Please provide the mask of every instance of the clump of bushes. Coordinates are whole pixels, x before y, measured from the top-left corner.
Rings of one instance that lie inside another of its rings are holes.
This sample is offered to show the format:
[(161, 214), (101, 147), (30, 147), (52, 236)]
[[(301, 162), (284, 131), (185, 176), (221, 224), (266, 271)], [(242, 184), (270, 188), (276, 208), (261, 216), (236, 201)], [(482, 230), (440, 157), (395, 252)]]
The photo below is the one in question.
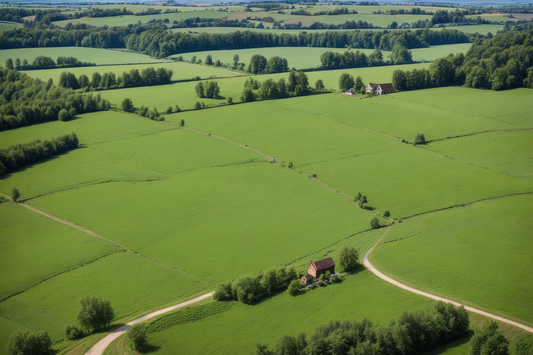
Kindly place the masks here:
[(84, 334), (82, 330), (75, 326), (67, 326), (66, 331), (66, 335), (67, 339), (71, 340), (75, 340), (83, 337)]
[(217, 287), (213, 298), (218, 301), (227, 300), (237, 300), (246, 304), (251, 304), (256, 302), (265, 297), (270, 295), (275, 292), (286, 288), (293, 280), (298, 279), (298, 274), (294, 267), (291, 268), (283, 267), (273, 268), (255, 275), (249, 275), (243, 276), (231, 283), (221, 284)]

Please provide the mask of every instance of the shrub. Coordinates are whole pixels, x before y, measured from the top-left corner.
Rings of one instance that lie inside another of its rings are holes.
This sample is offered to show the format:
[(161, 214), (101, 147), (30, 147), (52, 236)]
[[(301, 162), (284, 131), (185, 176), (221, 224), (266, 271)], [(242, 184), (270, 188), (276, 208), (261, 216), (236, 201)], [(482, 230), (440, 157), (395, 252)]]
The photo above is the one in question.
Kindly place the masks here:
[(295, 296), (299, 294), (299, 292), (300, 288), (305, 287), (301, 284), (300, 280), (295, 280), (292, 280), (290, 284), (289, 283), (288, 291), (291, 296)]
[(173, 111), (172, 107), (170, 106), (169, 106), (166, 111), (167, 114), (171, 114)]
[(71, 118), (71, 114), (70, 114), (69, 110), (65, 109), (62, 109), (59, 111), (58, 118), (61, 121), (67, 121)]
[(351, 246), (343, 246), (340, 251), (337, 259), (339, 268), (343, 271), (348, 271), (352, 270), (358, 266), (358, 251), (355, 247)]
[(80, 338), (83, 337), (83, 331), (77, 327), (75, 326), (67, 326), (66, 331), (66, 337), (70, 340), (75, 340)]
[(389, 211), (385, 211), (384, 213), (384, 217), (390, 217), (390, 212)]
[(375, 216), (370, 222), (371, 227), (374, 229), (380, 228), (381, 227), (379, 221)]
[(10, 336), (5, 350), (7, 355), (41, 355), (50, 354), (52, 343), (50, 336), (47, 332), (33, 333), (26, 331), (19, 330)]
[(127, 332), (127, 336), (129, 340), (130, 340), (132, 344), (133, 350), (141, 352), (145, 348), (147, 344), (146, 337), (146, 325), (143, 323), (137, 323), (132, 326)]
[(20, 197), (20, 193), (18, 189), (15, 187), (13, 187), (11, 194), (12, 200), (15, 202), (17, 202)]

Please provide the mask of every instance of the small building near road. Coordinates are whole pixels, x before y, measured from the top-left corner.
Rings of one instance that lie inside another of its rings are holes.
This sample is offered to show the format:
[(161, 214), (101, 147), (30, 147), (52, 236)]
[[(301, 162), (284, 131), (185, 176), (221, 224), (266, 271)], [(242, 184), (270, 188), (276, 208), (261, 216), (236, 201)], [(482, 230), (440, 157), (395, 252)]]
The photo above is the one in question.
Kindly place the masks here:
[(368, 93), (372, 93), (376, 95), (379, 95), (391, 93), (396, 92), (392, 83), (380, 84), (370, 83), (366, 86), (365, 91)]
[(307, 274), (301, 277), (301, 282), (306, 285), (314, 280), (314, 277), (309, 274)]
[(331, 257), (329, 258), (323, 259), (315, 262), (311, 262), (311, 263), (308, 267), (308, 274), (316, 278), (320, 277), (320, 275), (325, 274), (329, 271), (330, 273), (334, 273), (335, 271), (335, 263)]

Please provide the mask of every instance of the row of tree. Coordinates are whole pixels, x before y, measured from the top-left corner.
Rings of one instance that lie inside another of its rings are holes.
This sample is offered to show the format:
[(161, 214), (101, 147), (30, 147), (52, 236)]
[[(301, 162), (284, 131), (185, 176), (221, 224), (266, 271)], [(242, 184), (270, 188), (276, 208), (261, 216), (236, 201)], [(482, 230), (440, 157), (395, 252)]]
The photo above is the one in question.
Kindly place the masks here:
[(15, 170), (20, 167), (31, 164), (36, 162), (78, 147), (79, 142), (75, 133), (61, 136), (48, 140), (41, 141), (39, 140), (35, 140), (28, 143), (16, 144), (0, 150), (0, 176), (1, 176), (10, 171)]
[(412, 31), (352, 31), (301, 33), (297, 34), (287, 33), (280, 34), (244, 31), (239, 31), (228, 33), (207, 33), (193, 34), (178, 32), (170, 34), (162, 24), (139, 24), (123, 27), (99, 28), (89, 28), (85, 25), (79, 24), (68, 26), (69, 30), (28, 28), (4, 30), (0, 32), (0, 48), (75, 46), (99, 48), (126, 48), (130, 50), (140, 52), (157, 57), (166, 57), (170, 55), (195, 51), (221, 50), (283, 46), (291, 47), (301, 46), (342, 48), (347, 47), (392, 50), (395, 44), (401, 44), (409, 49), (426, 47), (430, 45), (464, 43), (471, 41), (469, 36), (455, 29), (445, 29), (441, 31), (432, 31), (428, 29)]
[(197, 96), (201, 98), (208, 98), (217, 99), (220, 97), (219, 92), (220, 94), (220, 89), (217, 82), (215, 81), (207, 81), (204, 83), (200, 82), (196, 85), (195, 90)]
[(415, 69), (411, 71), (394, 70), (392, 81), (397, 90), (411, 90), (450, 85), (463, 85), (467, 87), (501, 90), (519, 87), (533, 88), (533, 29), (522, 31), (509, 31), (498, 35), (490, 39), (476, 41), (465, 56), (461, 53), (438, 59), (430, 65), (429, 69)]
[[(292, 70), (289, 74), (287, 82), (284, 78), (279, 79), (277, 82), (272, 79), (268, 79), (262, 83), (250, 77), (245, 83), (243, 92), (241, 96), (241, 101), (246, 102), (255, 101), (259, 96), (259, 99), (276, 99), (289, 96), (296, 96), (305, 95), (311, 93), (313, 89), (309, 86), (309, 80), (307, 76), (304, 72), (297, 72)], [(318, 79), (316, 86), (316, 90), (323, 90), (324, 88), (322, 80)], [(259, 90), (258, 95), (252, 90)]]
[(45, 82), (39, 79), (32, 78), (25, 74), (18, 71), (0, 67), (0, 131), (45, 121), (57, 120), (61, 110), (65, 109), (72, 114), (108, 110), (111, 106), (108, 100), (102, 99), (99, 95), (85, 95), (54, 85), (52, 78)]
[(268, 60), (263, 56), (259, 54), (256, 54), (251, 57), (250, 63), (247, 68), (247, 71), (253, 74), (268, 74), (285, 72), (289, 71), (287, 59), (276, 56), (269, 58)]
[(14, 62), (10, 57), (6, 61), (6, 68), (9, 69), (23, 70), (44, 69), (70, 67), (95, 66), (95, 63), (85, 62), (80, 61), (76, 58), (71, 56), (59, 56), (56, 63), (51, 57), (43, 56), (37, 56), (30, 65), (26, 58), (22, 62), (18, 57)]
[(436, 347), (468, 335), (469, 320), (468, 315), (464, 307), (457, 307), (452, 304), (439, 301), (432, 311), (424, 312), (403, 312), (397, 321), (391, 320), (388, 326), (375, 325), (364, 317), (362, 321), (332, 321), (327, 324), (319, 325), (309, 337), (302, 333), (296, 336), (286, 335), (279, 339), (275, 347), (271, 349), (263, 344), (258, 344), (256, 354), (261, 355), (279, 355), (283, 354), (300, 355), (310, 355), (314, 354), (329, 355), (353, 354), (358, 355), (412, 355), (424, 353)]
[(218, 301), (229, 300), (236, 300), (246, 304), (252, 304), (273, 293), (287, 288), (288, 285), (299, 276), (297, 272), (294, 268), (281, 267), (277, 268), (271, 268), (264, 272), (261, 272), (255, 275), (248, 275), (241, 277), (233, 282), (218, 285), (213, 298)]
[(93, 72), (91, 79), (85, 74), (81, 74), (78, 78), (72, 72), (65, 72), (61, 73), (58, 83), (60, 87), (75, 89), (86, 88), (103, 89), (147, 86), (169, 84), (172, 80), (173, 71), (171, 69), (150, 67), (141, 70), (133, 69), (128, 72), (124, 72), (118, 75), (112, 72), (101, 74), (98, 72)]
[(347, 51), (343, 53), (327, 51), (322, 54), (320, 58), (321, 66), (320, 64), (320, 69), (328, 70), (333, 69), (356, 68), (362, 67), (379, 66), (386, 64), (383, 58), (381, 50), (377, 49), (368, 56), (364, 53), (357, 50), (355, 52)]

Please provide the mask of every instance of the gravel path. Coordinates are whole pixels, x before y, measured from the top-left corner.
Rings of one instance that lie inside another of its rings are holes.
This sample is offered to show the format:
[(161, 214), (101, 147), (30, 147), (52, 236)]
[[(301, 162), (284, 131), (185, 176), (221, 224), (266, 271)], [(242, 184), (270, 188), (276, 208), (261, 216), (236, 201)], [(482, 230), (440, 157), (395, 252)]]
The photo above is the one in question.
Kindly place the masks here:
[[(462, 305), (462, 304), (437, 296), (421, 291), (405, 285), (385, 275), (376, 269), (368, 260), (368, 256), (372, 251), (381, 241), (386, 235), (392, 226), (392, 225), (387, 228), (383, 234), (373, 247), (364, 255), (364, 265), (373, 273), (380, 278), (398, 287), (413, 293), (436, 300), (447, 302), (451, 303), (458, 306)], [(507, 323), (525, 330), (529, 332), (533, 333), (533, 328), (524, 325), (508, 319), (471, 307), (463, 305), (467, 311), (468, 311), (480, 314), (484, 316), (492, 318), (499, 321)]]

